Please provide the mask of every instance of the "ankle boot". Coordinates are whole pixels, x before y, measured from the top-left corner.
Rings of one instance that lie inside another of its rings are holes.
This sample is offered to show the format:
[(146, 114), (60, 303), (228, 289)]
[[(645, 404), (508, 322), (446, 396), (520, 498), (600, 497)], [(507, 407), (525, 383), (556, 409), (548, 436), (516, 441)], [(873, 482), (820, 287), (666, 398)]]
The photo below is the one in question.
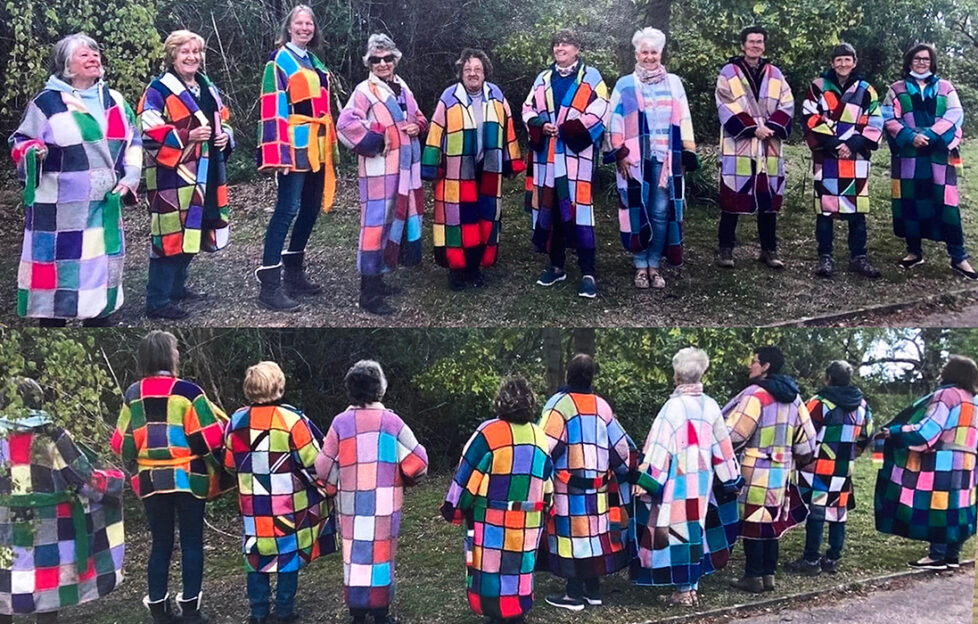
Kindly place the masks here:
[(185, 599), (181, 593), (177, 597), (177, 602), (181, 610), (181, 614), (179, 622), (182, 624), (207, 624), (210, 620), (208, 616), (201, 610), (202, 594), (198, 593), (198, 595), (190, 599)]
[(143, 603), (148, 609), (153, 619), (153, 624), (175, 624), (180, 621), (173, 611), (172, 605), (170, 601), (169, 593), (162, 599), (155, 602), (151, 602), (148, 595), (143, 598)]
[(360, 308), (372, 314), (384, 316), (393, 314), (396, 310), (389, 305), (384, 299), (383, 290), (383, 283), (380, 276), (361, 276), (361, 282), (359, 304)]
[(286, 293), (292, 298), (302, 295), (314, 295), (322, 292), (322, 286), (308, 280), (304, 266), (304, 251), (295, 252), (287, 251), (282, 254), (282, 259), (284, 270), (284, 284)]
[(299, 304), (288, 296), (283, 290), (281, 280), (281, 264), (272, 266), (262, 266), (255, 271), (255, 275), (261, 285), (258, 300), (259, 304), (268, 309), (278, 311), (298, 310)]

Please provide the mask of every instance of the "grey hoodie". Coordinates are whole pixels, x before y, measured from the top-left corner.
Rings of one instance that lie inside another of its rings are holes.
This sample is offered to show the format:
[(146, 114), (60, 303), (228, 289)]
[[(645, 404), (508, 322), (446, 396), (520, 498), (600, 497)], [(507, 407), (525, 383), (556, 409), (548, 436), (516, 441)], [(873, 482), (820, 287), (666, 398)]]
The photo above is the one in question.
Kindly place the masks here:
[(71, 85), (51, 74), (44, 88), (55, 91), (71, 93), (80, 99), (88, 111), (95, 119), (104, 132), (106, 125), (106, 117), (104, 105), (102, 98), (102, 90), (104, 83), (100, 80), (86, 90), (77, 90)]

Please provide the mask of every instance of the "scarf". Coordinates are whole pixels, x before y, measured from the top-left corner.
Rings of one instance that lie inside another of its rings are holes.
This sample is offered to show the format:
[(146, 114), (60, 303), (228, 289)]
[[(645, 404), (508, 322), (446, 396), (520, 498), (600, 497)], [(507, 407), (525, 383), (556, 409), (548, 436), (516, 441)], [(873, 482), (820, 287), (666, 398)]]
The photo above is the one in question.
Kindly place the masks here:
[(677, 384), (677, 385), (672, 395), (673, 397), (682, 396), (699, 395), (703, 394), (703, 383), (688, 383), (686, 384)]
[(635, 74), (642, 84), (655, 84), (660, 82), (667, 76), (667, 71), (664, 65), (660, 64), (654, 69), (650, 70), (643, 68), (639, 63), (635, 63)]
[(562, 68), (558, 65), (554, 65), (556, 71), (563, 77), (567, 77), (576, 72), (580, 61), (576, 61), (570, 66), (566, 68)]

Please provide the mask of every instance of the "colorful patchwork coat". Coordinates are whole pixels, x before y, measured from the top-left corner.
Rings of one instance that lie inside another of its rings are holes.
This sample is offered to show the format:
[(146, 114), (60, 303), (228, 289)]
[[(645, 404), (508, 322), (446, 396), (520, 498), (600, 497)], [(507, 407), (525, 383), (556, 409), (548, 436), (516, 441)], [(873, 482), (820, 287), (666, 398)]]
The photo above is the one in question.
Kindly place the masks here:
[(317, 477), (325, 483), (327, 494), (335, 495), (344, 564), (344, 598), (349, 608), (370, 609), (386, 607), (393, 601), (395, 584), (395, 561), (404, 487), (414, 484), (426, 474), (428, 462), (426, 450), (399, 416), (378, 403), (363, 407), (350, 407), (333, 419), (315, 463)]
[(541, 543), (542, 559), (537, 566), (563, 578), (590, 578), (610, 574), (627, 566), (630, 559), (627, 538), (629, 520), (622, 505), (617, 504), (618, 492), (629, 490), (627, 483), (630, 473), (630, 440), (604, 399), (590, 391), (574, 391), (564, 388), (551, 397), (544, 406), (540, 424), (547, 437), (555, 469), (554, 490), (554, 511), (547, 524), (546, 539)]
[(441, 511), (446, 520), (458, 523), (465, 521), (466, 588), (470, 607), (477, 614), (496, 619), (514, 619), (527, 615), (533, 604), (533, 577), (540, 540), (552, 501), (553, 486), (552, 479), (553, 468), (547, 437), (537, 425), (531, 423), (519, 424), (493, 419), (481, 424), (463, 449), (461, 460)]
[(424, 204), (421, 176), (421, 145), (419, 137), (409, 137), (404, 129), (407, 124), (417, 124), (424, 134), (428, 123), (419, 109), (413, 94), (399, 77), (394, 78), (399, 94), (395, 93), (390, 85), (371, 73), (368, 78), (357, 86), (340, 114), (337, 125), (340, 140), (357, 153), (361, 215), (361, 227), (359, 240), (358, 269), (362, 275), (379, 275), (402, 264), (410, 266), (420, 263), (422, 252), (421, 229)]
[[(802, 106), (803, 112), (802, 126), (807, 144), (812, 149), (814, 189), (814, 205), (816, 213), (828, 216), (870, 212), (869, 187), (870, 163), (872, 151), (878, 148), (882, 136), (883, 118), (875, 89), (866, 81), (851, 75), (845, 84), (841, 84), (834, 70), (829, 69), (811, 83)], [(841, 145), (846, 145), (852, 154), (852, 158), (840, 158), (837, 151)]]
[(239, 493), (239, 506), (244, 524), (243, 551), (246, 572), (295, 572), (321, 555), (335, 552), (335, 523), (332, 511), (332, 503), (316, 483), (314, 464), (321, 448), (322, 432), (299, 411), (287, 405), (267, 404), (241, 408), (232, 415), (224, 437), (223, 465), (228, 471), (236, 474)]
[(966, 390), (951, 386), (945, 386), (915, 402), (884, 427), (891, 433), (884, 446), (884, 463), (877, 476), (875, 495), (875, 523), (878, 531), (912, 539), (940, 543), (961, 543), (976, 532), (976, 485), (978, 481), (976, 470), (976, 449), (978, 445), (978, 400)]
[[(891, 151), (892, 210), (895, 236), (907, 238), (924, 238), (956, 245), (963, 244), (957, 180), (963, 168), (959, 147), (962, 135), (963, 111), (957, 92), (949, 81), (931, 75), (924, 89), (920, 88), (915, 79), (909, 77), (890, 86), (882, 107), (887, 140)], [(912, 145), (916, 133), (923, 133), (929, 140), (929, 144), (918, 149)]]
[(852, 480), (852, 472), (855, 459), (860, 455), (869, 443), (869, 435), (872, 429), (872, 414), (860, 390), (853, 386), (829, 386), (819, 391), (807, 404), (816, 432), (817, 447), (813, 462), (798, 467), (798, 485), (803, 499), (808, 506), (810, 517), (815, 520), (834, 522), (846, 522), (848, 510), (856, 506)]
[(802, 402), (794, 381), (782, 375), (771, 375), (763, 380), (753, 383), (730, 401), (722, 410), (734, 448), (740, 454), (741, 472), (746, 484), (739, 494), (740, 514), (742, 522), (741, 537), (753, 539), (779, 539), (784, 532), (804, 520), (808, 513), (797, 487), (790, 479), (796, 464), (807, 464), (816, 449), (816, 433), (806, 405)]
[(728, 431), (717, 403), (703, 392), (701, 384), (679, 385), (655, 418), (645, 443), (642, 462), (639, 466), (637, 484), (645, 491), (635, 501), (637, 557), (631, 561), (631, 579), (640, 585), (696, 584), (702, 576), (724, 567), (740, 531), (737, 498), (737, 490), (743, 483)]
[[(598, 70), (579, 62), (574, 81), (561, 102), (554, 102), (551, 82), (555, 69), (553, 65), (538, 75), (522, 107), (522, 117), (528, 128), (528, 161), (531, 165), (527, 170), (525, 207), (532, 214), (533, 242), (536, 251), (549, 252), (554, 228), (561, 228), (566, 248), (592, 250), (596, 247), (594, 221), (592, 182), (597, 151), (605, 128), (604, 121), (608, 106), (608, 90)], [(559, 134), (555, 137), (544, 136), (541, 128), (546, 122), (558, 126)]]
[[(434, 181), (433, 249), (437, 264), (454, 270), (493, 265), (496, 260), (501, 222), (501, 208), (502, 178), (523, 171), (526, 165), (521, 158), (509, 104), (499, 87), (491, 83), (484, 83), (481, 102), (482, 138), (477, 137), (477, 119), (471, 98), (461, 82), (443, 91), (433, 115), (422, 157), (421, 178)], [(478, 163), (480, 141), (482, 148), (482, 160)]]
[[(172, 70), (152, 81), (139, 103), (137, 112), (142, 130), (145, 161), (145, 179), (150, 216), (151, 257), (158, 257), (216, 251), (226, 246), (229, 240), (229, 215), (226, 179), (226, 162), (233, 148), (233, 131), (227, 123), (229, 112), (216, 88), (205, 75), (197, 73), (196, 79), (201, 88), (201, 97), (195, 96)], [(189, 131), (202, 126), (210, 126), (213, 132), (211, 140), (204, 142), (189, 142)], [(219, 133), (227, 133), (230, 139), (224, 150), (217, 150), (212, 140)]]
[(187, 492), (200, 499), (211, 499), (234, 486), (234, 479), (224, 471), (220, 458), (227, 416), (206, 397), (202, 389), (192, 382), (164, 373), (159, 373), (132, 384), (125, 392), (119, 418), (111, 440), (111, 448), (122, 460), (131, 477), (132, 488), (138, 497), (144, 498), (157, 494)]
[(102, 467), (95, 455), (74, 441), (43, 412), (33, 412), (28, 417), (12, 420), (0, 419), (0, 616), (48, 612), (98, 599), (112, 591), (122, 580), (125, 543), (122, 502), (124, 474), (116, 469)]
[[(794, 101), (790, 87), (781, 70), (762, 58), (759, 70), (760, 82), (755, 84), (752, 75), (743, 57), (733, 57), (719, 72), (715, 94), (721, 128), (720, 145), (720, 207), (724, 212), (737, 213), (776, 212), (781, 208), (785, 186), (785, 174), (782, 144), (791, 135)], [(775, 133), (765, 141), (755, 138), (754, 131), (763, 124)]]
[[(645, 169), (654, 158), (650, 146), (651, 133), (648, 127), (645, 111), (650, 104), (645, 102), (639, 80), (634, 73), (619, 79), (612, 92), (607, 137), (609, 152), (606, 161), (625, 159), (631, 176), (627, 179), (616, 173), (619, 198), (619, 227), (622, 243), (627, 251), (635, 254), (648, 248), (653, 235), (649, 208), (654, 196)], [(685, 207), (684, 163), (695, 162), (695, 144), (689, 107), (682, 81), (673, 74), (667, 74), (665, 79), (671, 92), (671, 114), (669, 136), (669, 151), (663, 164), (661, 177), (654, 183), (660, 188), (670, 190), (667, 233), (664, 249), (665, 256), (671, 264), (678, 265), (683, 262), (682, 224)], [(685, 162), (682, 155), (685, 151), (690, 154)]]
[[(26, 208), (24, 243), (19, 266), (17, 315), (35, 318), (85, 319), (107, 316), (123, 306), (122, 275), (125, 249), (121, 203), (134, 203), (142, 166), (141, 136), (135, 129), (135, 115), (119, 93), (102, 85), (101, 97), (105, 111), (105, 125), (100, 124), (87, 110), (81, 99), (72, 93), (46, 88), (29, 103), (19, 126), (9, 140), (19, 179), (25, 184), (24, 201)], [(112, 192), (120, 182), (131, 190), (123, 198)]]

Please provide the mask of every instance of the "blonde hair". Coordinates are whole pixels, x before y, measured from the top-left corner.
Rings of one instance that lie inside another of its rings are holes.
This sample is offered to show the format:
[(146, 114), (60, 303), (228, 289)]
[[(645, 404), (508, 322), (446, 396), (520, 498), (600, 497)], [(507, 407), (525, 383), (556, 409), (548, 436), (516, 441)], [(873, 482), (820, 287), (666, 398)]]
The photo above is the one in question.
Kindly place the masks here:
[(244, 394), (248, 401), (258, 404), (274, 402), (284, 395), (285, 381), (284, 374), (278, 364), (272, 361), (262, 361), (249, 367), (245, 374), (243, 385)]
[(164, 41), (164, 50), (165, 54), (164, 59), (165, 65), (168, 67), (173, 65), (176, 59), (176, 55), (178, 51), (182, 46), (191, 41), (197, 42), (200, 48), (201, 67), (203, 67), (205, 56), (205, 40), (200, 35), (188, 30), (182, 29), (171, 32)]

